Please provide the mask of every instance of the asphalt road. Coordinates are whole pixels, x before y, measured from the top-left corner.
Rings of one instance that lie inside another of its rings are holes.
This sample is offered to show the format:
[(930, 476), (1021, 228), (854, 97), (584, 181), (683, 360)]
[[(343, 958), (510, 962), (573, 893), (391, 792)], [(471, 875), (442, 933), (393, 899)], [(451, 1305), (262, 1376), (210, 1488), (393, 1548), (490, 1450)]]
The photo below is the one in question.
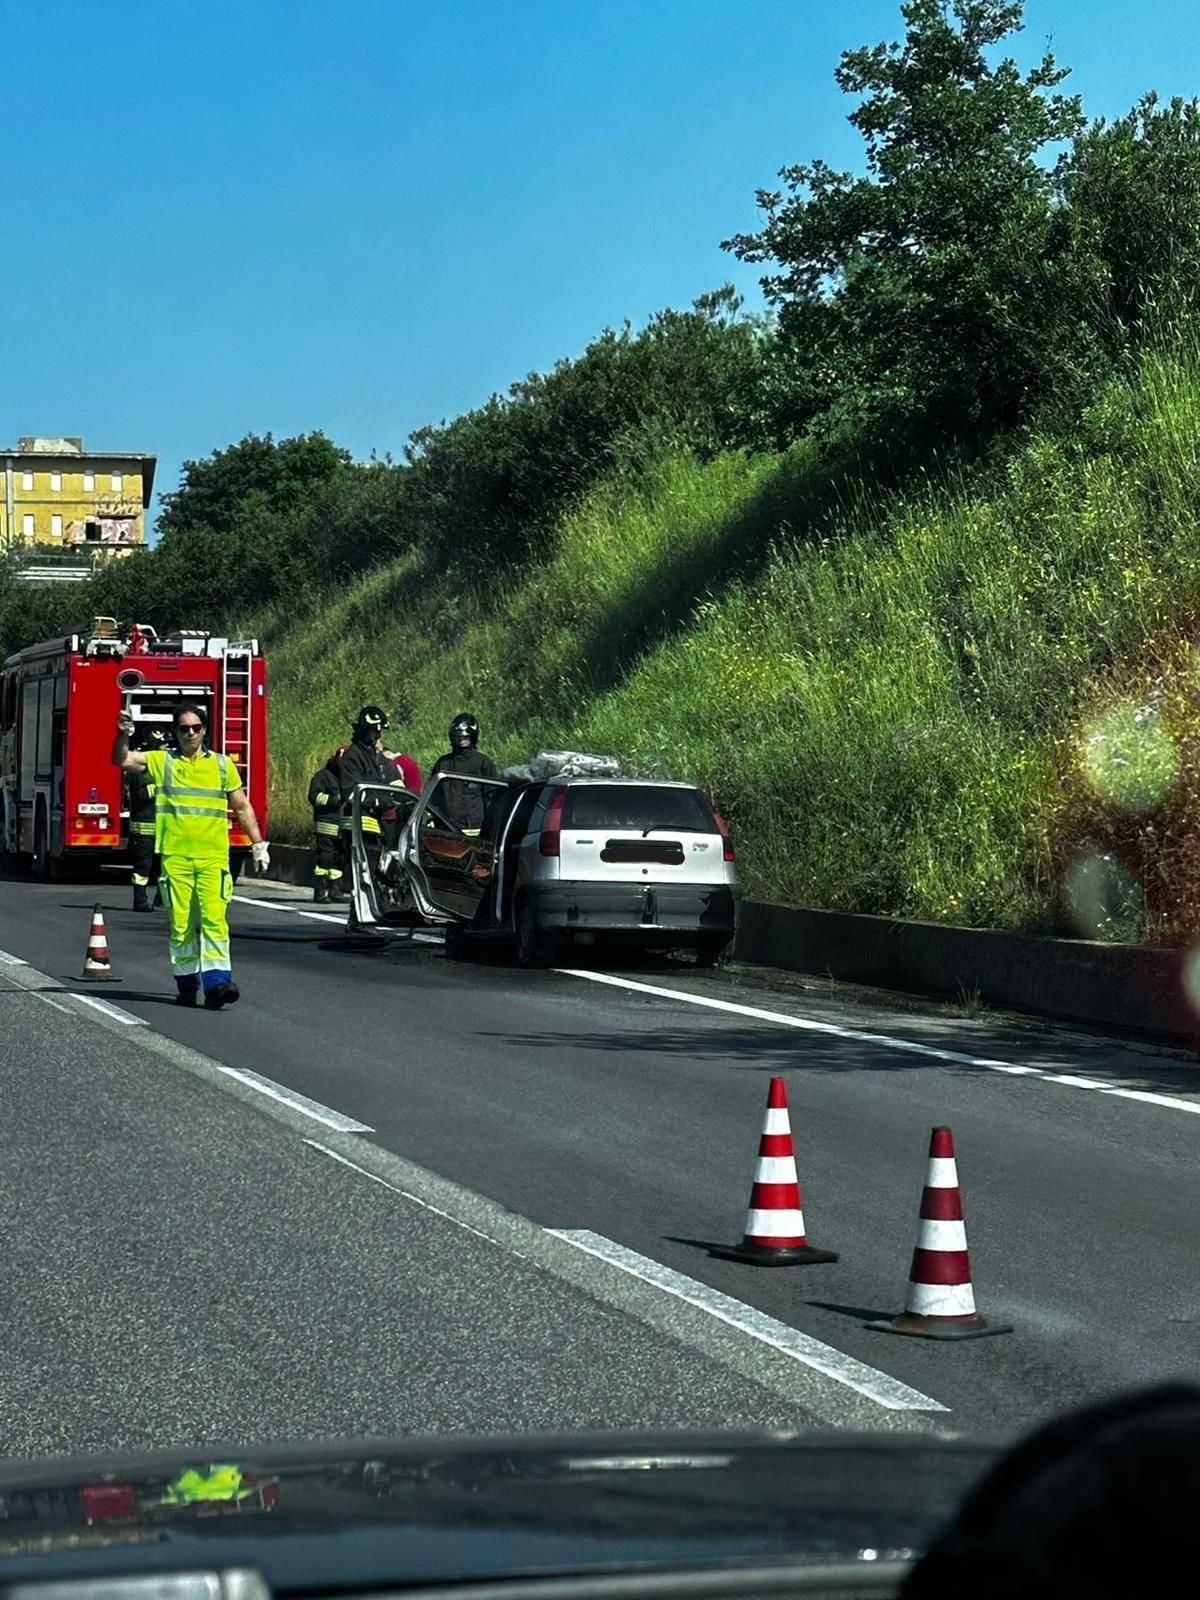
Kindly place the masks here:
[[(235, 967), (245, 998), (226, 1013), (183, 1012), (171, 1005), (163, 920), (130, 913), (124, 886), (100, 890), (118, 977), (102, 996), (145, 1027), (98, 1014), (75, 995), (94, 889), (0, 882), (0, 948), (31, 966), (9, 967), (0, 1058), (6, 1093), (0, 1182), (10, 1226), (7, 1297), (22, 1313), (0, 1342), (10, 1381), (0, 1389), (0, 1429), (12, 1452), (213, 1438), (649, 1424), (819, 1422), (1011, 1432), (1071, 1404), (1157, 1377), (1197, 1374), (1200, 1076), (1184, 1058), (1068, 1034), (867, 1004), (762, 973), (700, 974), (665, 964), (524, 975), (501, 961), (453, 963), (428, 939), (393, 945), (383, 954), (321, 948), (336, 930), (295, 893), (245, 885), (235, 911)], [(945, 1122), (955, 1133), (979, 1310), (1015, 1326), (1011, 1334), (954, 1345), (885, 1336), (863, 1324), (902, 1305), (930, 1127)], [(841, 1252), (838, 1264), (768, 1272), (710, 1257), (706, 1246), (740, 1236), (769, 1075), (787, 1081), (810, 1240)]]

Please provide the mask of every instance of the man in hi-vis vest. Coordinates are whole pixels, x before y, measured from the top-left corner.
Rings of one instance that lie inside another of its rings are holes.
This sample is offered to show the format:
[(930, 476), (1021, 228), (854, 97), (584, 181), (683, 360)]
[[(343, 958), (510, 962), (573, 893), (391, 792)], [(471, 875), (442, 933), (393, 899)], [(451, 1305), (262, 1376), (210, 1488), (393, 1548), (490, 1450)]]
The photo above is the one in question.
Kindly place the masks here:
[(161, 888), (170, 921), (170, 952), (179, 1005), (195, 1006), (202, 990), (206, 1008), (216, 1010), (239, 999), (239, 989), (232, 979), (227, 911), (234, 890), (229, 865), (228, 808), (251, 839), (254, 869), (264, 873), (269, 865), (269, 850), (232, 759), (206, 749), (207, 714), (195, 704), (181, 704), (174, 713), (174, 728), (179, 751), (131, 751), (132, 715), (122, 710), (112, 754), (113, 763), (129, 773), (145, 773), (156, 786), (156, 843), (162, 869)]

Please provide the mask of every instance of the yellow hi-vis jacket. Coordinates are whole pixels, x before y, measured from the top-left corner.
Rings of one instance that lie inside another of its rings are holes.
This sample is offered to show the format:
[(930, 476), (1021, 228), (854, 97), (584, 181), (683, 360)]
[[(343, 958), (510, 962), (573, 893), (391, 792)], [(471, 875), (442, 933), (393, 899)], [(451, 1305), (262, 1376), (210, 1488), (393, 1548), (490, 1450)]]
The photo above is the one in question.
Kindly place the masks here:
[(174, 752), (154, 751), (146, 753), (146, 771), (156, 786), (156, 850), (161, 857), (184, 856), (195, 861), (229, 862), (228, 796), (242, 786), (235, 764), (225, 755), (205, 750), (195, 757), (185, 757)]

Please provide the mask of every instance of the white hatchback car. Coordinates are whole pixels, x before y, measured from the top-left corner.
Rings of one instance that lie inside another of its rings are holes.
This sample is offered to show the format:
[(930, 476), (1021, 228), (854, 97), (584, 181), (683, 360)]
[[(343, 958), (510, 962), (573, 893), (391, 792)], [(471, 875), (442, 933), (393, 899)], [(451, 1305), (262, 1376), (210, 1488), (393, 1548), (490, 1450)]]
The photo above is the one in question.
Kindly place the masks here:
[[(452, 922), (452, 945), (463, 937), (513, 941), (522, 965), (549, 965), (565, 943), (592, 944), (600, 938), (633, 942), (647, 949), (691, 948), (703, 965), (716, 961), (728, 947), (736, 928), (740, 894), (729, 832), (701, 791), (691, 784), (616, 777), (557, 777), (517, 785), (443, 774), (430, 779), (399, 834), (398, 854), (416, 910), (428, 921)], [(453, 785), (472, 785), (474, 800), (483, 799), (483, 821), (478, 830), (464, 829), (449, 819), (467, 811)]]

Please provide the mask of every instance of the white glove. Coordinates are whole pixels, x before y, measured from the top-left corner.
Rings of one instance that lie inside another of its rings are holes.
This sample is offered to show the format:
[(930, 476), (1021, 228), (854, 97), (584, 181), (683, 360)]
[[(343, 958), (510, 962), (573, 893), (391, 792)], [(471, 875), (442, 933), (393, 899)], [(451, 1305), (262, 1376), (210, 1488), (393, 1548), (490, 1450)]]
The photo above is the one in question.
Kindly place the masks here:
[(269, 870), (270, 860), (269, 847), (267, 841), (262, 841), (252, 844), (251, 850), (254, 870), (260, 874), (264, 874)]
[(131, 712), (123, 708), (118, 715), (117, 723), (118, 733), (127, 737), (133, 734), (135, 727), (134, 719)]

